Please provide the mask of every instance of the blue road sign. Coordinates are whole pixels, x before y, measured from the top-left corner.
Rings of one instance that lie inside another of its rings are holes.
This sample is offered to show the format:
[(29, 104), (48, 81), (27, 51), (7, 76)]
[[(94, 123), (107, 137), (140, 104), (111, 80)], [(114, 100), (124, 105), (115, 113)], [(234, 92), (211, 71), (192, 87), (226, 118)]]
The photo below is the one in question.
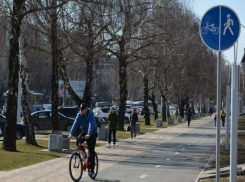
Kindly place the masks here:
[(202, 18), (200, 25), (200, 34), (202, 39), (206, 46), (216, 51), (223, 51), (229, 49), (237, 40), (240, 34), (240, 21), (237, 15), (231, 8), (221, 5), (220, 6), (216, 6), (211, 8), (206, 12)]

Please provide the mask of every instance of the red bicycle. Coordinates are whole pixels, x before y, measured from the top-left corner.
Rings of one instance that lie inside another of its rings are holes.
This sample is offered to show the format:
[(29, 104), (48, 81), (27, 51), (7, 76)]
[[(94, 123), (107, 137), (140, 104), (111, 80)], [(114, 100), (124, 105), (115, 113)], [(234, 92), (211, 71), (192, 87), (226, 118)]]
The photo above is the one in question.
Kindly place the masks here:
[[(79, 141), (78, 145), (78, 149), (71, 155), (69, 165), (69, 172), (71, 177), (73, 181), (77, 182), (82, 178), (83, 172), (87, 170), (89, 174), (90, 171), (89, 166), (89, 161), (88, 157), (89, 153), (89, 149), (87, 146), (83, 145), (83, 143)], [(94, 173), (93, 175), (89, 175), (91, 179), (95, 179), (98, 173), (98, 157), (96, 151), (95, 153), (95, 166)], [(87, 149), (87, 153), (86, 151)]]

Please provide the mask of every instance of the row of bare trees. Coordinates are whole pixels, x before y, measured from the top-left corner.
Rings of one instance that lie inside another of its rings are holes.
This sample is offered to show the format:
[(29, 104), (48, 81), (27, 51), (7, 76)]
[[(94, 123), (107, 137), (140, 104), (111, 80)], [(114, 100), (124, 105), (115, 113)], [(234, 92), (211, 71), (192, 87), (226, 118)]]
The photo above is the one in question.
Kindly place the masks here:
[[(35, 145), (37, 144), (35, 138), (29, 109), (30, 89), (38, 90), (51, 95), (52, 111), (52, 130), (59, 130), (58, 105), (58, 79), (62, 79), (73, 100), (79, 105), (84, 102), (90, 105), (92, 93), (98, 93), (104, 90), (106, 94), (114, 93), (120, 97), (119, 122), (119, 129), (124, 130), (124, 117), (126, 104), (129, 94), (134, 93), (137, 98), (144, 99), (145, 119), (145, 124), (150, 125), (150, 115), (148, 107), (148, 100), (151, 99), (155, 109), (155, 117), (157, 119), (156, 98), (161, 98), (163, 102), (162, 112), (163, 120), (166, 120), (167, 101), (174, 101), (178, 103), (182, 117), (184, 105), (194, 101), (203, 104), (203, 100), (207, 97), (211, 98), (215, 96), (215, 81), (216, 55), (204, 46), (199, 36), (199, 21), (186, 4), (177, 0), (120, 0), (116, 1), (106, 0), (95, 0), (89, 1), (83, 0), (75, 1), (65, 0), (61, 1), (55, 0), (38, 0), (34, 1), (24, 0), (13, 0), (12, 2), (0, 0), (2, 18), (5, 18), (9, 25), (0, 28), (9, 34), (8, 53), (2, 52), (1, 60), (8, 65), (8, 93), (7, 114), (3, 146), (5, 150), (13, 151), (17, 149), (15, 140), (18, 87), (18, 74), (20, 69), (22, 84), (22, 104), (26, 127), (26, 142)], [(69, 84), (74, 75), (78, 75), (82, 79), (87, 81), (83, 98), (79, 98)], [(6, 72), (1, 72), (1, 77), (6, 79)], [(1, 43), (1, 47), (6, 47), (6, 41)], [(4, 85), (1, 91), (5, 90)], [(8, 63), (5, 62), (8, 57)]]

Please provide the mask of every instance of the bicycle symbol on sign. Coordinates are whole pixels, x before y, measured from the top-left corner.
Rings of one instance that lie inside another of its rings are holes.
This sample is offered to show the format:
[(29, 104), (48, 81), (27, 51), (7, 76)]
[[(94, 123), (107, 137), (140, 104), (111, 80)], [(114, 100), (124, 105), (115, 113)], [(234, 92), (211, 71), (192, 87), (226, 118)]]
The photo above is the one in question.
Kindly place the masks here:
[(218, 34), (219, 30), (217, 27), (214, 27), (214, 24), (209, 24), (209, 22), (206, 22), (206, 27), (203, 27), (201, 30), (202, 33), (205, 34), (209, 31), (210, 31), (214, 34)]

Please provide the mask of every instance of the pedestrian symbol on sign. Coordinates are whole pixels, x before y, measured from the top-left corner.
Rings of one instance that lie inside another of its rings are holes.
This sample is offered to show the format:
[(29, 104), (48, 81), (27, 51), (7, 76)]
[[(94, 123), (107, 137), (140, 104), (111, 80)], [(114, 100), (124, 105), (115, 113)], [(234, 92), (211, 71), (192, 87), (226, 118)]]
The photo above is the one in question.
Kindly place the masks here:
[(234, 34), (231, 28), (231, 24), (233, 27), (233, 21), (230, 17), (230, 14), (228, 14), (227, 17), (227, 22), (224, 24), (225, 28), (223, 34), (224, 36), (226, 33), (227, 28), (229, 28), (231, 35), (235, 35)]

